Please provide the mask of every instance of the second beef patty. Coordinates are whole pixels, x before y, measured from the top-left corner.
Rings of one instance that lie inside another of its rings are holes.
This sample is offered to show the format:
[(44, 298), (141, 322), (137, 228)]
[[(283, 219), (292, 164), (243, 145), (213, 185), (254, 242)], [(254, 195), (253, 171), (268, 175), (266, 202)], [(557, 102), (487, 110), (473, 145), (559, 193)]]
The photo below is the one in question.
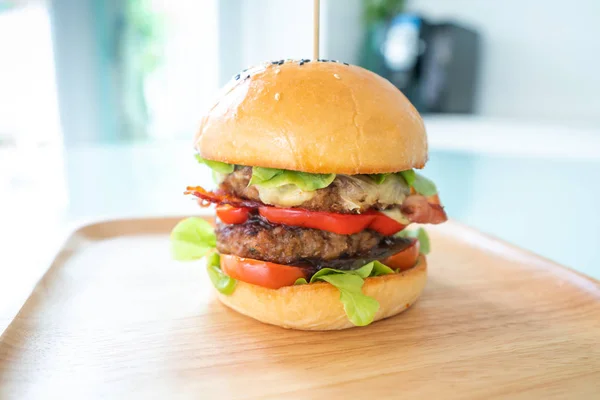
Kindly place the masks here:
[(221, 253), (285, 264), (292, 264), (296, 261), (314, 258), (329, 260), (365, 253), (379, 244), (383, 237), (376, 232), (368, 230), (352, 235), (342, 235), (320, 230), (286, 226), (282, 225), (275, 225), (259, 219), (253, 219), (243, 224), (229, 225), (218, 223), (216, 231), (217, 239), (217, 249)]

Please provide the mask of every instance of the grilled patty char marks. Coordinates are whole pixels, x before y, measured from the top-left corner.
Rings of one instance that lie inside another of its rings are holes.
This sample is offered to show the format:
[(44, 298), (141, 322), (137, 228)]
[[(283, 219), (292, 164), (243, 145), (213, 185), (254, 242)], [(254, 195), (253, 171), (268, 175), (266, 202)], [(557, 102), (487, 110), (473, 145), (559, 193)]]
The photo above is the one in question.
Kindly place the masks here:
[(217, 242), (217, 248), (220, 253), (236, 255), (242, 257), (293, 265), (296, 262), (308, 259), (334, 260), (343, 257), (366, 253), (382, 241), (383, 236), (374, 231), (367, 230), (351, 235), (342, 235), (320, 230), (271, 224), (259, 217), (255, 217), (242, 224), (232, 225), (218, 223), (216, 228)]

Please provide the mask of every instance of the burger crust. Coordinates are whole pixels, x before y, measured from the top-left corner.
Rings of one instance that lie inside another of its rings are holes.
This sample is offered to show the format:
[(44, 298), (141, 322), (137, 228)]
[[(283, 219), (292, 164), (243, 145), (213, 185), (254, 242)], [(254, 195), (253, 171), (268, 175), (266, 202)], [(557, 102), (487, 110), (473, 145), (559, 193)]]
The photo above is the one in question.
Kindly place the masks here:
[[(289, 286), (278, 289), (270, 289), (238, 281), (234, 292), (229, 296), (216, 291), (219, 300), (228, 307), (240, 313), (265, 323), (291, 329), (324, 331), (344, 329), (354, 327), (345, 314), (338, 290), (329, 283), (319, 282), (306, 285)], [(419, 297), (425, 286), (427, 278), (426, 257), (420, 255), (416, 266), (400, 273), (367, 278), (363, 287), (363, 293), (376, 299), (381, 305), (373, 320), (376, 321), (396, 315), (409, 308)]]
[(195, 147), (203, 158), (239, 165), (269, 167), (315, 173), (364, 174), (393, 172), (424, 167), (428, 152), (426, 132), (420, 115), (407, 98), (390, 82), (374, 73), (357, 66), (351, 66), (336, 62), (304, 62), (290, 61), (282, 64), (264, 64), (243, 73), (226, 87), (224, 93), (203, 118), (195, 140)]

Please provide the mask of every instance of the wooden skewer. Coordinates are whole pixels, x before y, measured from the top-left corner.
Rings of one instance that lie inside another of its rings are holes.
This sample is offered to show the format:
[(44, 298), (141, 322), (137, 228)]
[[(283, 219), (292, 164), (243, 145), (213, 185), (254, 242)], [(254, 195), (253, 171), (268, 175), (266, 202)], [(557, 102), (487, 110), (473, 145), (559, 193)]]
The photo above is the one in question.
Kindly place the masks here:
[(319, 39), (320, 17), (320, 0), (314, 0), (313, 29), (313, 59), (315, 60), (319, 59)]

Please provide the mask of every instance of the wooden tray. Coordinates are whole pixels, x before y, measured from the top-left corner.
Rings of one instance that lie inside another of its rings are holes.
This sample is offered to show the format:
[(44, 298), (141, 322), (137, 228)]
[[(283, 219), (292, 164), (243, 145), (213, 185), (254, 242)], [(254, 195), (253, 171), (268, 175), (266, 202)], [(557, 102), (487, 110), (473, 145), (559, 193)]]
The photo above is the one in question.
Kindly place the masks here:
[(367, 327), (327, 333), (291, 331), (258, 323), (228, 309), (217, 302), (201, 264), (171, 262), (167, 235), (177, 219), (141, 219), (106, 222), (90, 225), (75, 232), (0, 339), (0, 399), (181, 398), (374, 398), (600, 398), (600, 285), (596, 281), (452, 222), (430, 229), (434, 251), (429, 258), (430, 280), (421, 301), (405, 313)]

